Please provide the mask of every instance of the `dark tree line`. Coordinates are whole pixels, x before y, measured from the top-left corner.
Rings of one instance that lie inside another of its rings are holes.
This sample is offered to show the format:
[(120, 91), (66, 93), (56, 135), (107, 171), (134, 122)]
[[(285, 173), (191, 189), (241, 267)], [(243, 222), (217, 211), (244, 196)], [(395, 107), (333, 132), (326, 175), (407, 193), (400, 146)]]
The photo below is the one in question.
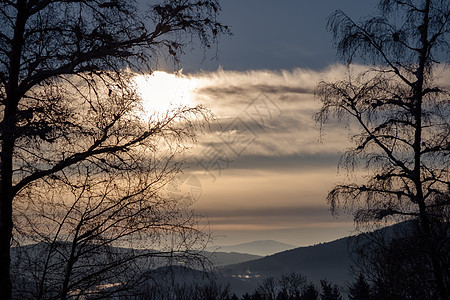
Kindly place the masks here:
[(260, 281), (256, 290), (252, 294), (247, 293), (242, 296), (242, 300), (320, 300), (342, 300), (341, 290), (338, 286), (331, 283), (326, 280), (320, 280), (320, 292), (313, 283), (309, 282), (305, 276), (296, 273), (282, 274), (281, 277), (277, 279), (273, 277), (266, 278)]
[(277, 278), (271, 277), (260, 280), (256, 289), (252, 292), (249, 291), (240, 297), (232, 293), (229, 286), (220, 283), (213, 273), (187, 277), (180, 276), (182, 272), (172, 278), (169, 271), (147, 280), (132, 290), (134, 293), (134, 297), (126, 296), (120, 298), (124, 300), (133, 299), (177, 300), (181, 299), (198, 300), (342, 300), (341, 289), (337, 286), (325, 280), (320, 281), (320, 290), (312, 283), (307, 281), (306, 277), (300, 274), (294, 273), (284, 274)]

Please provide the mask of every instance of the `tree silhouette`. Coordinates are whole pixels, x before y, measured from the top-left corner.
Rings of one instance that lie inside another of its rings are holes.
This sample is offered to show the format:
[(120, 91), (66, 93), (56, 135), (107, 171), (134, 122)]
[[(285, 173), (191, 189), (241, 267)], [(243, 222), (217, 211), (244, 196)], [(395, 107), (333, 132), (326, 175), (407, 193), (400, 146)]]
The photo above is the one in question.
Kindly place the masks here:
[[(424, 253), (426, 240), (421, 234), (421, 230), (417, 220), (410, 221), (355, 237), (352, 247), (356, 254), (356, 269), (370, 282), (373, 299), (438, 299), (435, 282), (429, 278), (433, 278), (433, 271), (428, 257)], [(440, 258), (445, 262), (445, 257)]]
[(339, 290), (339, 287), (336, 285), (333, 286), (332, 284), (325, 280), (320, 280), (322, 292), (321, 295), (321, 299), (324, 300), (342, 300), (342, 297)]
[(352, 300), (368, 300), (372, 299), (370, 286), (367, 282), (363, 274), (361, 272), (360, 274), (355, 282), (349, 286), (349, 299)]
[(311, 283), (307, 285), (302, 292), (300, 300), (317, 300), (319, 295), (319, 293), (314, 285), (314, 284)]
[(306, 277), (300, 274), (292, 273), (288, 274), (283, 274), (280, 279), (279, 281), (281, 289), (280, 293), (286, 298), (283, 299), (295, 299), (300, 298), (301, 291), (305, 289), (307, 282), (307, 281)]
[[(378, 3), (382, 13), (378, 16), (369, 18), (357, 23), (339, 10), (331, 16), (328, 25), (334, 36), (338, 53), (350, 64), (356, 55), (373, 66), (356, 76), (349, 74), (348, 79), (335, 82), (322, 82), (318, 85), (316, 93), (322, 102), (322, 109), (316, 116), (317, 121), (324, 125), (331, 115), (349, 120), (349, 126), (361, 130), (351, 138), (355, 146), (347, 150), (340, 163), (350, 170), (366, 169), (370, 174), (354, 183), (338, 184), (328, 195), (328, 201), (334, 211), (340, 204), (353, 213), (357, 224), (372, 224), (382, 221), (396, 221), (413, 218), (419, 219), (421, 235), (426, 241), (422, 252), (428, 259), (432, 267), (435, 286), (441, 299), (448, 299), (448, 266), (444, 263), (448, 258), (448, 241), (449, 171), (450, 121), (449, 91), (439, 85), (437, 79), (447, 62), (450, 7), (448, 1), (434, 0), (407, 0), (403, 1), (383, 0)], [(440, 230), (442, 223), (448, 229)]]
[[(0, 112), (1, 162), (0, 179), (0, 291), (3, 299), (11, 299), (10, 262), (10, 247), (14, 232), (15, 242), (19, 241), (25, 224), (32, 229), (34, 237), (42, 237), (49, 247), (67, 260), (66, 276), (58, 295), (62, 300), (74, 291), (88, 292), (88, 285), (76, 286), (70, 275), (86, 249), (114, 241), (120, 241), (120, 237), (130, 237), (135, 233), (120, 230), (139, 224), (150, 233), (160, 226), (169, 233), (175, 227), (181, 234), (193, 225), (188, 221), (182, 223), (175, 210), (172, 220), (169, 211), (173, 206), (170, 201), (165, 205), (156, 193), (168, 176), (179, 170), (179, 166), (173, 159), (176, 151), (156, 154), (164, 139), (172, 146), (193, 135), (192, 115), (201, 115), (204, 111), (200, 108), (180, 108), (161, 117), (144, 120), (138, 115), (139, 101), (131, 81), (136, 71), (150, 71), (161, 55), (173, 58), (176, 62), (185, 45), (197, 36), (203, 46), (209, 47), (219, 34), (227, 32), (227, 28), (215, 20), (220, 8), (217, 1), (166, 0), (143, 9), (135, 1), (75, 0), (58, 1), (38, 0), (19, 0), (0, 2)], [(68, 253), (58, 251), (54, 240), (48, 240), (52, 235), (62, 237), (71, 245)], [(44, 272), (40, 278), (33, 281), (42, 282), (52, 275)], [(43, 294), (45, 284), (41, 284), (37, 297), (48, 297)], [(46, 270), (52, 266), (54, 255), (47, 260)], [(53, 201), (51, 205), (46, 202), (39, 208), (44, 199)]]
[(275, 300), (279, 292), (278, 280), (277, 280), (273, 277), (268, 277), (263, 280), (259, 283), (257, 288), (255, 292), (259, 295), (264, 299), (269, 300)]
[[(273, 299), (280, 300), (294, 300), (298, 299), (307, 300), (317, 300), (319, 294), (313, 283), (307, 283), (307, 278), (301, 274), (295, 273), (290, 273), (286, 274), (282, 274), (278, 279), (271, 277), (266, 278), (259, 282), (257, 288), (252, 295), (246, 294), (242, 299), (260, 299), (269, 300)], [(331, 293), (332, 291), (331, 283), (329, 284)], [(337, 290), (337, 285), (333, 288)]]

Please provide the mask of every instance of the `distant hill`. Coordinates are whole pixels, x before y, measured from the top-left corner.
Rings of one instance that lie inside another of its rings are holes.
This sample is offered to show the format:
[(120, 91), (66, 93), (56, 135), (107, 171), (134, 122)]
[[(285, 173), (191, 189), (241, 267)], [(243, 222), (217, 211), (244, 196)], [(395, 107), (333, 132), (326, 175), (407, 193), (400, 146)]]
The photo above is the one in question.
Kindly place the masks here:
[[(249, 285), (249, 287), (256, 286), (261, 279), (269, 277), (279, 278), (283, 274), (287, 274), (293, 272), (301, 274), (305, 276), (319, 287), (321, 279), (325, 279), (342, 287), (348, 286), (348, 283), (353, 281), (354, 277), (350, 270), (353, 262), (351, 255), (352, 246), (361, 241), (368, 235), (376, 235), (380, 234), (389, 239), (399, 233), (409, 229), (412, 225), (411, 220), (396, 224), (379, 229), (371, 233), (364, 233), (357, 236), (352, 236), (343, 238), (333, 241), (306, 247), (300, 247), (250, 261), (225, 266), (221, 268), (221, 275), (226, 278), (239, 279)], [(230, 281), (230, 285), (233, 291), (233, 281)], [(238, 294), (241, 288), (235, 290)]]
[[(208, 274), (201, 270), (193, 270), (176, 264), (171, 267), (172, 274), (178, 283), (195, 281), (200, 282), (205, 279), (212, 279), (220, 284), (229, 284), (231, 291), (239, 296), (246, 292), (252, 293), (260, 280), (269, 277), (279, 278), (283, 274), (294, 272), (304, 275), (318, 287), (321, 279), (325, 279), (342, 287), (346, 287), (353, 279), (350, 269), (352, 262), (350, 255), (349, 246), (360, 238), (364, 238), (365, 234), (357, 236), (342, 238), (331, 242), (323, 243), (312, 246), (295, 248), (264, 257), (248, 254), (233, 252), (229, 253), (221, 252), (237, 249), (244, 252), (258, 252), (258, 249), (276, 245), (280, 247), (292, 247), (294, 246), (272, 241), (260, 241), (232, 246), (223, 247), (216, 253), (206, 252), (201, 253), (210, 259), (216, 267), (215, 272)], [(30, 256), (38, 256), (44, 245), (39, 244), (16, 248), (12, 248), (12, 255), (13, 261), (20, 259), (17, 255), (19, 249)], [(396, 232), (409, 228), (410, 223), (405, 222), (378, 230), (371, 234), (381, 233), (385, 237), (394, 236)], [(158, 272), (167, 270), (163, 261), (156, 261), (152, 268), (147, 270), (146, 274), (161, 277)], [(115, 249), (125, 254), (132, 249), (122, 248)], [(136, 264), (143, 268), (145, 265), (145, 261), (140, 261)]]
[(272, 240), (263, 240), (261, 241), (255, 241), (241, 244), (226, 246), (208, 247), (207, 250), (212, 251), (216, 250), (220, 252), (229, 252), (246, 253), (256, 255), (265, 256), (295, 248), (296, 246), (279, 242)]
[(307, 247), (301, 247), (289, 250), (251, 261), (226, 266), (221, 269), (223, 276), (231, 278), (240, 278), (245, 281), (250, 282), (254, 281), (256, 282), (262, 278), (271, 277), (278, 277), (283, 274), (294, 272), (307, 276), (308, 279), (318, 284), (321, 279), (326, 279), (338, 285), (345, 286), (352, 279), (349, 271), (351, 262), (348, 252), (348, 244), (352, 238), (348, 237), (330, 242)]
[[(263, 256), (245, 253), (212, 251), (199, 251), (200, 254), (210, 260), (213, 266), (218, 267), (226, 265), (235, 264), (260, 258)], [(31, 259), (36, 259), (42, 256), (46, 257), (48, 247), (49, 246), (43, 243), (33, 244), (17, 247), (12, 247), (11, 252), (12, 260), (20, 259), (20, 255), (21, 255)], [(121, 253), (128, 256), (133, 251), (138, 257), (142, 250), (114, 247), (108, 247), (109, 251)], [(153, 264), (156, 267), (166, 266), (167, 262), (166, 259), (158, 258), (152, 258)], [(68, 251), (67, 247), (70, 247), (70, 244), (65, 245), (65, 243), (59, 243), (59, 252), (64, 249)], [(151, 259), (142, 258), (138, 260), (142, 266), (147, 265), (142, 262)], [(66, 247), (61, 248), (62, 244)]]
[(230, 252), (231, 253), (225, 252), (208, 252), (206, 251), (202, 253), (214, 264), (212, 265), (219, 267), (232, 264), (235, 264), (260, 258), (263, 256), (244, 253)]

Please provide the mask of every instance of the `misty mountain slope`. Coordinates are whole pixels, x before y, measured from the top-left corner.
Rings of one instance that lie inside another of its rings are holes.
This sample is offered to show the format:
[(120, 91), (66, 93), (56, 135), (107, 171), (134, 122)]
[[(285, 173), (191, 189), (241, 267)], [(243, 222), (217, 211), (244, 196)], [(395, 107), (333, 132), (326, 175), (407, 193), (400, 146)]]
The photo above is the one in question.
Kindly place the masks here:
[[(188, 283), (205, 283), (212, 279), (220, 285), (229, 285), (232, 292), (240, 296), (246, 292), (252, 293), (261, 280), (268, 277), (279, 279), (281, 275), (293, 272), (301, 274), (307, 277), (309, 281), (313, 281), (319, 288), (321, 279), (325, 279), (344, 288), (354, 279), (349, 270), (353, 260), (349, 257), (349, 246), (372, 234), (381, 234), (389, 239), (398, 233), (410, 229), (411, 223), (405, 222), (377, 230), (373, 233), (365, 233), (358, 236), (348, 237), (329, 242), (307, 247), (300, 247), (261, 258), (250, 254), (215, 252), (217, 253), (199, 252), (208, 257), (216, 268), (214, 273), (207, 274), (202, 270), (189, 268), (181, 261), (172, 261), (172, 267), (167, 267), (168, 262), (163, 259), (157, 258), (153, 260), (145, 258), (139, 259), (135, 264), (127, 266), (132, 273), (134, 266), (139, 266), (142, 275), (147, 275), (151, 278), (167, 279), (167, 283), (175, 282), (179, 284)], [(40, 258), (48, 245), (42, 243), (20, 247), (11, 248), (13, 264), (19, 261), (27, 263), (23, 258), (35, 259)], [(142, 250), (123, 248), (117, 248), (111, 247), (110, 251), (117, 252), (127, 255), (132, 251), (138, 254)], [(14, 281), (27, 283), (28, 277), (22, 273), (15, 277)], [(58, 243), (62, 250), (66, 248), (64, 243)], [(104, 254), (99, 253), (95, 259), (101, 259)], [(91, 265), (85, 264), (86, 269)], [(224, 266), (227, 262), (231, 263)]]
[(213, 263), (213, 265), (218, 267), (233, 264), (235, 264), (248, 261), (257, 259), (262, 257), (263, 256), (244, 253), (230, 252), (231, 253), (225, 252), (206, 252), (206, 251), (202, 253)]
[[(235, 264), (260, 258), (262, 256), (244, 253), (230, 252), (232, 253), (224, 252), (219, 252), (199, 251), (198, 253), (208, 259), (214, 267), (218, 267), (226, 265)], [(11, 248), (11, 254), (13, 263), (21, 259), (27, 259), (31, 261), (36, 261), (46, 257), (49, 245), (44, 243), (37, 244), (33, 244)], [(165, 266), (170, 262), (166, 259), (157, 257), (151, 257), (147, 258), (139, 258), (137, 264), (143, 267), (147, 265), (154, 268)], [(137, 256), (144, 252), (141, 250), (110, 246), (105, 248), (108, 252), (121, 253), (127, 256), (131, 255), (132, 252)], [(64, 253), (70, 249), (70, 243), (58, 243), (58, 253)], [(100, 256), (103, 254), (99, 253), (95, 256)], [(149, 250), (150, 252), (154, 251), (156, 253), (158, 252), (154, 250)]]
[(353, 279), (353, 275), (350, 270), (353, 262), (351, 255), (352, 248), (357, 244), (372, 236), (381, 235), (388, 239), (390, 239), (411, 229), (413, 225), (413, 221), (406, 221), (378, 229), (372, 232), (357, 235), (343, 238), (333, 241), (306, 247), (301, 247), (278, 253), (258, 259), (246, 262), (229, 265), (221, 268), (223, 276), (231, 278), (239, 278), (248, 283), (255, 284), (263, 278), (272, 277), (278, 278), (280, 275), (293, 272), (302, 274), (319, 286), (321, 279), (326, 279), (345, 288)]
[(334, 241), (307, 247), (301, 247), (279, 253), (259, 259), (223, 267), (222, 272), (223, 276), (246, 278), (246, 280), (256, 280), (267, 277), (278, 277), (282, 274), (294, 272), (307, 276), (309, 280), (318, 283), (321, 279), (325, 279), (342, 286), (346, 286), (347, 282), (351, 280), (351, 275), (349, 271), (351, 262), (348, 252), (348, 244), (351, 238), (344, 238)]
[(230, 252), (247, 253), (249, 254), (265, 256), (295, 248), (296, 246), (279, 242), (272, 240), (262, 240), (260, 241), (256, 241), (234, 245), (226, 246), (208, 247), (207, 250), (212, 251), (216, 250), (220, 252)]

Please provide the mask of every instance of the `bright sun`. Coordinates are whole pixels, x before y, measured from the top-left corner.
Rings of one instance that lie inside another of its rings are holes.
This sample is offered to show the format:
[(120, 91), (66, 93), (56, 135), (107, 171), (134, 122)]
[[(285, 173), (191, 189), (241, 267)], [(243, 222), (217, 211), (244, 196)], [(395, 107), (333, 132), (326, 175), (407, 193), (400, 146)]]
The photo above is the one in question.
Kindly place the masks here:
[(171, 74), (161, 71), (156, 71), (149, 75), (140, 75), (135, 77), (134, 79), (143, 102), (143, 106), (146, 113), (153, 114), (153, 113), (164, 114), (169, 110), (181, 106), (194, 106), (194, 91), (198, 85), (197, 81), (182, 74)]

